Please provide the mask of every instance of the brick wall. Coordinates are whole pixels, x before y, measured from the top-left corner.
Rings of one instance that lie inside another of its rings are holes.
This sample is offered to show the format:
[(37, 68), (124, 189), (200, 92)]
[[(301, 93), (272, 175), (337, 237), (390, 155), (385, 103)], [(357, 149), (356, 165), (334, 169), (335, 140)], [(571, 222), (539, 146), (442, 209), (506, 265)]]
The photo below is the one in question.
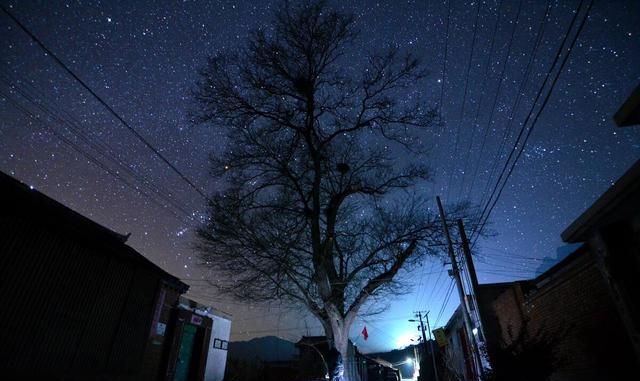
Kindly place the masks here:
[(501, 341), (509, 342), (509, 330), (517, 334), (525, 319), (529, 321), (528, 332), (533, 338), (540, 333), (543, 337), (559, 337), (556, 354), (563, 361), (558, 370), (552, 377), (553, 381), (579, 381), (628, 379), (627, 372), (637, 372), (633, 357), (633, 351), (601, 275), (590, 252), (586, 249), (536, 279), (531, 281), (506, 284), (491, 291), (489, 287), (485, 287), (480, 295), (483, 299), (489, 348), (493, 345), (501, 345)]
[(532, 335), (538, 332), (548, 335), (559, 335), (563, 337), (558, 346), (557, 354), (564, 363), (552, 379), (556, 381), (573, 380), (592, 380), (617, 379), (626, 373), (631, 363), (627, 355), (633, 352), (626, 338), (623, 328), (602, 277), (589, 251), (586, 251), (565, 269), (527, 295), (525, 306), (526, 314), (530, 319), (530, 331)]

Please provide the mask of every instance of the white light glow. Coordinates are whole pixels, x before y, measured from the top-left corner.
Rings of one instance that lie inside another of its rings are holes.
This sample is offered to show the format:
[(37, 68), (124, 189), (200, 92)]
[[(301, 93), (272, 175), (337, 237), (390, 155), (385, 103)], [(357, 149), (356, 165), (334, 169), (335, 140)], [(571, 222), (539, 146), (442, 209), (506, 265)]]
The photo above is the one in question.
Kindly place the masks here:
[(397, 340), (396, 343), (396, 348), (403, 348), (408, 346), (412, 344), (412, 339), (415, 339), (415, 333), (411, 332), (406, 332), (399, 335)]

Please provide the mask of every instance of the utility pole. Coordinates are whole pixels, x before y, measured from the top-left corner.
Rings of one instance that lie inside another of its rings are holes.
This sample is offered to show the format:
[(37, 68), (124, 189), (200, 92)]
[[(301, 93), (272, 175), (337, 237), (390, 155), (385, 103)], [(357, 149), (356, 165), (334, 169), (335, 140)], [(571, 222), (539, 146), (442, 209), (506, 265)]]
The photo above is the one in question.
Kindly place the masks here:
[[(432, 357), (434, 375), (435, 377), (435, 381), (439, 381), (437, 366), (436, 367), (435, 351), (433, 345), (433, 341), (431, 337), (431, 331), (429, 323), (429, 319), (428, 317), (429, 311), (427, 311), (425, 315), (427, 325), (427, 329), (429, 333), (430, 344)], [(424, 330), (423, 332), (423, 337), (424, 335)]]
[(423, 349), (425, 352), (426, 353), (428, 352), (426, 335), (425, 334), (425, 330), (422, 318), (421, 312), (418, 312), (418, 317), (419, 319), (421, 332), (423, 340)]
[[(484, 334), (484, 324), (480, 310), (478, 301), (477, 301), (479, 285), (475, 268), (468, 240), (462, 219), (458, 219), (457, 223), (459, 232), (461, 239), (464, 256), (471, 282), (472, 293), (476, 311), (480, 327), (479, 332), (485, 342), (486, 342), (486, 338)], [(484, 371), (481, 360), (479, 350), (476, 353), (479, 364), (480, 374), (484, 377)], [(476, 341), (476, 349), (479, 348), (477, 340)], [(477, 339), (475, 335), (473, 335), (473, 339)]]
[(473, 362), (477, 364), (477, 369), (482, 369), (482, 363), (478, 360), (480, 360), (474, 337), (472, 330), (472, 325), (466, 303), (466, 298), (454, 250), (446, 219), (446, 217), (440, 197), (438, 195), (436, 198), (448, 246), (448, 253), (450, 257), (452, 265), (452, 270), (456, 283), (460, 300), (460, 306), (462, 311), (463, 319), (467, 333), (467, 338), (471, 347), (472, 357)]
[[(433, 340), (431, 340), (431, 331), (429, 325), (428, 317), (429, 311), (425, 312), (425, 316), (427, 323), (427, 329), (429, 332), (430, 343), (431, 351), (430, 349), (433, 365), (433, 369), (435, 381), (439, 381), (438, 373), (436, 367), (435, 352), (433, 346)], [(417, 315), (420, 324), (420, 328), (423, 340), (423, 350), (425, 354), (427, 351), (427, 341), (425, 333), (425, 329), (424, 324), (422, 318), (422, 313), (418, 310)], [(412, 319), (408, 321), (416, 321)]]

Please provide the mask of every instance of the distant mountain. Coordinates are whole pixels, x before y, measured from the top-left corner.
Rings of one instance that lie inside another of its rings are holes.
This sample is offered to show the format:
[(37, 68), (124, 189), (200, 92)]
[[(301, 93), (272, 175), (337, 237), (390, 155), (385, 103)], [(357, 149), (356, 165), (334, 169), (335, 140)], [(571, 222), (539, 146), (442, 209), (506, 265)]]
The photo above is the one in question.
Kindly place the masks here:
[(248, 341), (230, 342), (228, 346), (228, 354), (231, 359), (248, 360), (253, 360), (257, 358), (263, 361), (289, 361), (298, 358), (298, 350), (292, 342), (273, 336), (267, 336), (265, 337), (255, 338)]

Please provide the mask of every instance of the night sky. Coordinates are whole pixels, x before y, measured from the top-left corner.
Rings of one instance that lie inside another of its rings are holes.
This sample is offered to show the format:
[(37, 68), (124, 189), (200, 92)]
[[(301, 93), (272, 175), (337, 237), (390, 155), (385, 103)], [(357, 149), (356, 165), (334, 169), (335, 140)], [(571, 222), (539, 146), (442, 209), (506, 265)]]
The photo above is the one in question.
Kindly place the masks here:
[[(204, 275), (196, 268), (193, 229), (204, 218), (205, 200), (187, 185), (49, 57), (5, 14), (0, 12), (0, 169), (103, 225), (121, 233), (132, 232), (129, 243), (154, 262), (192, 285), (191, 296), (233, 315), (233, 341), (272, 334), (295, 341), (302, 334), (322, 334), (318, 323), (285, 306), (250, 306), (213, 295), (205, 289)], [(342, 10), (354, 13), (362, 34), (352, 54), (354, 63), (368, 50), (394, 45), (412, 52), (422, 59), (430, 74), (414, 91), (435, 106), (442, 100), (443, 130), (434, 129), (425, 138), (436, 180), (423, 190), (450, 203), (465, 199), (480, 203), (498, 177), (489, 178), (495, 162), (500, 170), (567, 29), (579, 0), (554, 0), (539, 45), (531, 61), (535, 41), (548, 1), (522, 0), (505, 0), (473, 2), (452, 0), (449, 8), (447, 1), (342, 1), (336, 2)], [(533, 277), (540, 266), (555, 258), (561, 231), (617, 179), (640, 155), (640, 128), (615, 128), (611, 117), (640, 80), (640, 1), (598, 1), (594, 4), (586, 24), (515, 169), (491, 215), (491, 229), (497, 236), (477, 241), (477, 265), (481, 284)], [(208, 175), (208, 153), (222, 149), (225, 138), (206, 126), (190, 125), (187, 111), (193, 106), (191, 91), (207, 55), (243, 44), (249, 30), (267, 24), (278, 2), (190, 1), (72, 1), (66, 2), (0, 1), (134, 128), (207, 194), (216, 189), (217, 181)], [(363, 351), (375, 351), (405, 345), (419, 334), (407, 320), (414, 310), (431, 310), (432, 325), (443, 325), (457, 304), (457, 293), (449, 293), (452, 283), (441, 260), (433, 260), (408, 274), (416, 280), (413, 292), (394, 302), (386, 313), (356, 321), (352, 336)], [(358, 335), (365, 323), (371, 337), (366, 342)]]

